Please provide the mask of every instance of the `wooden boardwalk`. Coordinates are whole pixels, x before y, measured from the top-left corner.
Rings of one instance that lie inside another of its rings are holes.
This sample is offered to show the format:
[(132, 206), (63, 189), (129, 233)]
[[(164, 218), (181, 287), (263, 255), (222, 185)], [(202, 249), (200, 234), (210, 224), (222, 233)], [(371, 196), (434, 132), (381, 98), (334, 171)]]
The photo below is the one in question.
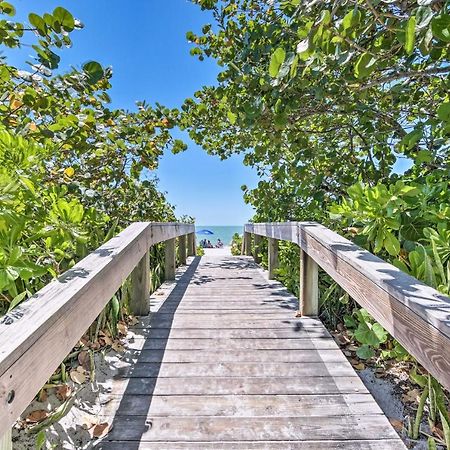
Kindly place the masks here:
[(320, 321), (312, 318), (295, 318), (297, 301), (279, 282), (269, 281), (250, 257), (208, 256), (194, 258), (189, 267), (172, 287), (167, 284), (154, 294), (151, 318), (135, 329), (133, 364), (119, 370), (113, 391), (118, 399), (107, 406), (114, 410), (113, 429), (97, 448), (118, 450), (133, 449), (371, 449), (381, 450), (405, 448), (393, 428)]

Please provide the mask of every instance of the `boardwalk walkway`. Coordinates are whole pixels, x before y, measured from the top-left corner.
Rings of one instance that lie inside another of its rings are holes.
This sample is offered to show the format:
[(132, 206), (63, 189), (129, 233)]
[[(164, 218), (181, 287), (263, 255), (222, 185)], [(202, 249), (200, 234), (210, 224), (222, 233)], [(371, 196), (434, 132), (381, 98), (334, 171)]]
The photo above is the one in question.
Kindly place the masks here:
[(233, 257), (223, 255), (196, 257), (172, 289), (165, 286), (154, 294), (151, 319), (135, 329), (135, 364), (120, 370), (113, 391), (120, 396), (114, 417), (112, 430), (98, 448), (118, 450), (135, 449), (371, 449), (381, 450), (405, 448), (378, 406), (320, 321), (312, 318), (294, 318), (297, 300), (277, 282), (269, 281), (249, 257)]

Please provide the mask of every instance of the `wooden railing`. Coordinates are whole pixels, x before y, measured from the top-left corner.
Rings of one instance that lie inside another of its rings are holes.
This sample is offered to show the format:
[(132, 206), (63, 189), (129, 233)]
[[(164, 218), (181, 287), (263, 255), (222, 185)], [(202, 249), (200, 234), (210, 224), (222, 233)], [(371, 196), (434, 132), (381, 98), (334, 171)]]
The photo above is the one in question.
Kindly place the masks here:
[(412, 355), (439, 381), (450, 390), (450, 298), (412, 277), (334, 232), (317, 223), (311, 222), (289, 222), (287, 223), (258, 223), (245, 225), (243, 244), (243, 254), (251, 255), (251, 236), (254, 235), (255, 258), (258, 263), (258, 249), (262, 236), (269, 238), (269, 277), (273, 278), (278, 262), (277, 254), (278, 240), (293, 242), (300, 247), (300, 313), (304, 315), (318, 315), (319, 303), (318, 276), (318, 265), (326, 272), (355, 300), (363, 307)]
[(186, 261), (186, 250), (189, 255), (195, 255), (195, 228), (192, 224), (136, 222), (83, 259), (60, 277), (50, 283), (21, 305), (0, 319), (0, 449), (11, 448), (10, 429), (12, 425), (101, 312), (126, 279), (131, 274), (132, 290), (130, 302), (131, 312), (136, 315), (145, 315), (149, 313), (149, 250), (152, 245), (165, 241), (165, 277), (170, 280), (175, 278), (175, 239), (179, 238), (179, 260), (183, 265)]

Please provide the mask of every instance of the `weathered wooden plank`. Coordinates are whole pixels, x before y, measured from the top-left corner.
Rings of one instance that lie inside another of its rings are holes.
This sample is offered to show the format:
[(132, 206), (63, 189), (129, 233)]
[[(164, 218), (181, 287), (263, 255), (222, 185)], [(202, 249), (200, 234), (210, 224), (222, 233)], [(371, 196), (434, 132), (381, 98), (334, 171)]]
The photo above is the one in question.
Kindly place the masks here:
[(175, 238), (171, 238), (165, 242), (165, 270), (164, 272), (166, 280), (175, 280), (176, 265), (175, 252)]
[(298, 242), (298, 233), (297, 226), (298, 222), (275, 222), (271, 223), (252, 223), (246, 224), (244, 228), (246, 232), (252, 233), (258, 235), (296, 243)]
[(186, 235), (183, 235), (178, 237), (178, 256), (180, 265), (186, 265), (187, 249)]
[(188, 318), (183, 315), (177, 315), (173, 316), (170, 314), (165, 317), (158, 316), (159, 313), (155, 313), (151, 322), (151, 326), (155, 328), (221, 328), (231, 329), (234, 328), (260, 328), (264, 329), (269, 328), (286, 328), (290, 327), (294, 330), (300, 330), (307, 327), (320, 327), (320, 325), (312, 323), (305, 323), (298, 319), (280, 318), (267, 318), (259, 316), (253, 319), (227, 317), (227, 314), (220, 317), (216, 315), (203, 314), (201, 317), (190, 314)]
[(12, 443), (12, 435), (11, 428), (2, 435), (0, 435), (0, 450), (13, 450)]
[(299, 417), (276, 417), (198, 417), (194, 418), (184, 417), (153, 417), (149, 419), (145, 416), (121, 416), (116, 418), (108, 439), (134, 440), (163, 442), (184, 441), (199, 442), (207, 440), (214, 441), (231, 441), (236, 440), (253, 441), (276, 440), (332, 440), (343, 439), (347, 440), (362, 439), (394, 439), (398, 437), (392, 427), (385, 427), (386, 418), (380, 415), (367, 415), (363, 416)]
[(117, 396), (112, 393), (101, 416), (131, 416), (140, 415), (169, 417), (174, 416), (259, 417), (291, 417), (295, 416), (304, 417), (323, 417), (347, 415), (375, 415), (383, 413), (370, 394), (320, 395), (217, 395), (187, 396), (131, 395)]
[(131, 282), (132, 286), (130, 302), (129, 304), (131, 313), (137, 316), (142, 316), (147, 315), (150, 311), (149, 292), (150, 294), (150, 255), (148, 250), (131, 274)]
[(187, 242), (188, 252), (188, 256), (195, 256), (196, 254), (196, 240), (195, 233), (189, 233), (187, 236)]
[(329, 333), (326, 329), (318, 327), (304, 327), (300, 329), (288, 328), (284, 327), (278, 328), (264, 328), (250, 329), (246, 328), (242, 329), (234, 328), (235, 329), (219, 328), (194, 328), (190, 329), (178, 328), (150, 328), (145, 325), (141, 325), (143, 328), (135, 327), (135, 334), (143, 335), (149, 338), (166, 338), (170, 335), (171, 338), (182, 338), (187, 339), (196, 338), (200, 339), (207, 338), (213, 338), (219, 336), (225, 339), (237, 338), (254, 339), (262, 338), (279, 339), (300, 339), (312, 337), (330, 337)]
[(238, 350), (227, 349), (226, 351), (218, 352), (214, 350), (207, 350), (203, 349), (197, 350), (180, 350), (176, 349), (172, 350), (168, 349), (161, 350), (147, 349), (142, 350), (136, 359), (140, 363), (157, 363), (162, 361), (165, 363), (187, 363), (191, 362), (200, 363), (222, 363), (231, 362), (240, 363), (266, 362), (264, 361), (289, 363), (290, 362), (301, 363), (322, 361), (327, 363), (338, 362), (342, 362), (342, 353), (338, 348), (324, 349), (306, 349), (284, 350), (280, 349), (266, 350), (254, 349), (248, 350), (236, 349)]
[(166, 239), (191, 232), (194, 225), (177, 224), (134, 223), (121, 233), (93, 252), (56, 280), (50, 283), (12, 312), (3, 317), (0, 323), (0, 413), (0, 435), (7, 431), (94, 320), (151, 246)]
[(254, 251), (253, 256), (256, 263), (259, 264), (261, 261), (261, 257), (260, 255), (261, 251), (262, 239), (260, 235), (254, 235)]
[(319, 299), (318, 276), (318, 264), (302, 249), (300, 249), (300, 282), (299, 286), (300, 296), (300, 309), (301, 315), (308, 316), (318, 316), (319, 312)]
[[(400, 450), (404, 447), (398, 439), (369, 440), (365, 439), (361, 440), (344, 440), (310, 441), (312, 440), (296, 441), (291, 440), (287, 441), (255, 441), (251, 442), (247, 441), (220, 442), (216, 441), (212, 442), (195, 442), (195, 450), (313, 450)], [(96, 448), (107, 450), (124, 450), (128, 446), (134, 450), (184, 450), (188, 449), (192, 450), (192, 442), (171, 442), (167, 443), (161, 442), (117, 441), (112, 442), (102, 442), (97, 445)]]
[(339, 362), (323, 363), (325, 362), (279, 363), (262, 362), (254, 363), (237, 363), (229, 362), (209, 363), (135, 363), (131, 366), (119, 368), (117, 373), (117, 377), (135, 377), (139, 378), (148, 377), (179, 377), (183, 378), (188, 377), (201, 377), (207, 374), (211, 377), (273, 377), (314, 376), (319, 377), (328, 376), (337, 377), (354, 376), (354, 372), (350, 364), (347, 361), (343, 360)]
[(182, 314), (214, 314), (214, 312), (218, 313), (219, 311), (223, 314), (230, 313), (235, 313), (248, 311), (250, 313), (260, 310), (258, 315), (263, 315), (275, 313), (282, 311), (289, 313), (289, 311), (296, 312), (298, 308), (289, 303), (275, 306), (261, 302), (257, 302), (248, 304), (227, 304), (222, 308), (220, 308), (220, 303), (198, 304), (195, 305), (191, 304), (185, 304), (184, 302), (179, 306), (167, 304), (154, 311), (157, 312), (171, 314), (175, 313)]
[(158, 350), (162, 349), (169, 350), (198, 350), (203, 349), (214, 350), (243, 350), (247, 349), (268, 350), (296, 350), (319, 349), (336, 349), (336, 344), (332, 338), (320, 338), (313, 340), (305, 336), (303, 339), (281, 339), (283, 340), (259, 338), (261, 339), (220, 339), (216, 338), (206, 339), (178, 339), (171, 337), (169, 339), (153, 338), (149, 339), (143, 338), (135, 338), (128, 346), (133, 349), (135, 344), (137, 348), (142, 348), (145, 350)]
[(261, 377), (211, 377), (207, 376), (199, 377), (184, 377), (181, 383), (180, 378), (166, 377), (159, 378), (143, 376), (144, 377), (117, 378), (113, 380), (111, 391), (116, 395), (124, 394), (129, 395), (144, 395), (150, 392), (156, 395), (193, 395), (197, 396), (210, 395), (296, 395), (369, 393), (359, 377), (354, 372), (352, 376), (340, 377), (322, 376), (324, 377), (308, 376), (281, 377), (277, 376), (268, 378)]
[(275, 278), (275, 273), (278, 268), (278, 240), (277, 240), (273, 238), (268, 238), (268, 278), (271, 280)]
[(244, 232), (243, 241), (243, 245), (244, 249), (243, 254), (247, 256), (251, 256), (251, 241), (252, 243), (251, 233)]

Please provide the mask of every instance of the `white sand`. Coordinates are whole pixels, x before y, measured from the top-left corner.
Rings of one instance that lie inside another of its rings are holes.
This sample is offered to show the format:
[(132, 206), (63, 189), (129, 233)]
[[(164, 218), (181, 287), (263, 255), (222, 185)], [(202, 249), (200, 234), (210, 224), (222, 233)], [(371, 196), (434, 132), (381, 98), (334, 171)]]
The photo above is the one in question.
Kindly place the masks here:
[(205, 256), (231, 256), (231, 246), (225, 246), (222, 248), (206, 248), (202, 249), (205, 251)]

